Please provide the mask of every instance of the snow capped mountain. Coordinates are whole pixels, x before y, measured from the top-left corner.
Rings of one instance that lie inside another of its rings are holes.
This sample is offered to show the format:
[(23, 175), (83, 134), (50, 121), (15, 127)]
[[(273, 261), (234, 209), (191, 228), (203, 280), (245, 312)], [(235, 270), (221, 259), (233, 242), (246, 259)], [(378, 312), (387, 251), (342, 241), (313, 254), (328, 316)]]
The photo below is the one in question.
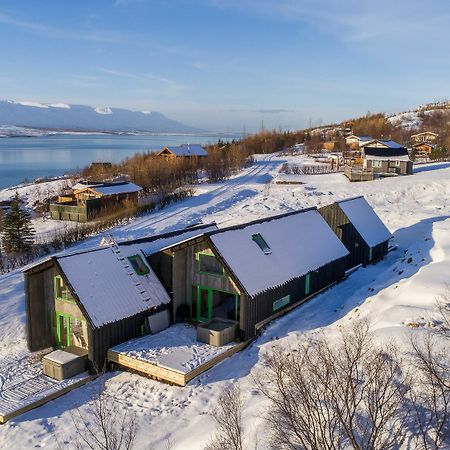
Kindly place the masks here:
[(26, 101), (19, 102), (7, 100), (0, 102), (0, 126), (11, 126), (54, 130), (77, 131), (126, 132), (169, 132), (188, 133), (202, 131), (168, 118), (158, 112), (138, 112), (119, 108), (101, 107), (94, 107), (82, 105), (70, 105), (62, 103), (56, 103), (50, 104)]

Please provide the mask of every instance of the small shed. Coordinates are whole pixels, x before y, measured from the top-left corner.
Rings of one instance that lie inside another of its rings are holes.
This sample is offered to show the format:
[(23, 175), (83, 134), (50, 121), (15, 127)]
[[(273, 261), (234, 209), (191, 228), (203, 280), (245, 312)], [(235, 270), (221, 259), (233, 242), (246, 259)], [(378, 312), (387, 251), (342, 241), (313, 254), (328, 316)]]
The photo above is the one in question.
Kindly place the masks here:
[(168, 248), (173, 254), (173, 316), (178, 317), (179, 310), (187, 310), (190, 320), (200, 323), (216, 319), (234, 320), (239, 323), (239, 335), (242, 341), (255, 337), (257, 330), (270, 320), (286, 310), (298, 305), (319, 291), (343, 278), (349, 252), (327, 224), (316, 209), (312, 208), (263, 219), (245, 224), (212, 231)]
[(79, 347), (87, 350), (91, 371), (99, 373), (104, 367), (107, 350), (113, 346), (140, 335), (144, 329), (146, 318), (169, 307), (170, 298), (159, 280), (147, 262), (145, 256), (134, 247), (121, 248), (115, 245), (55, 256), (24, 271), (25, 282), (27, 331), (28, 348), (33, 352), (50, 347), (58, 348)]
[(161, 151), (157, 153), (157, 156), (160, 156), (168, 158), (178, 158), (182, 157), (186, 158), (193, 157), (204, 157), (208, 156), (207, 151), (199, 144), (181, 144), (183, 145), (176, 146), (164, 147)]
[(392, 236), (387, 228), (363, 196), (344, 200), (320, 208), (319, 212), (345, 246), (350, 253), (347, 262), (347, 270), (360, 264), (365, 265), (382, 258), (388, 253), (388, 241)]

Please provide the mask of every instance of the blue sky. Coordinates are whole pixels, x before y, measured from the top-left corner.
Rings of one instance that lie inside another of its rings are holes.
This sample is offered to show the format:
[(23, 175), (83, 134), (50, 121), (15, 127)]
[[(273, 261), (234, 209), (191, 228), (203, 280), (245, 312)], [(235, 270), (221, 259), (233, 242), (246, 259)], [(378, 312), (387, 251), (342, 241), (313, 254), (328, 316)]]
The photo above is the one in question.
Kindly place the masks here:
[(390, 112), (404, 110), (426, 102), (447, 98), (450, 94), (450, 2), (446, 0), (380, 0), (376, 1), (354, 0), (343, 1), (321, 0), (87, 0), (70, 1), (0, 0), (0, 35), (1, 45), (0, 98), (6, 99), (108, 106), (159, 112), (190, 125), (217, 131), (258, 130), (263, 120), (266, 127), (300, 128), (313, 124), (346, 119), (374, 111)]

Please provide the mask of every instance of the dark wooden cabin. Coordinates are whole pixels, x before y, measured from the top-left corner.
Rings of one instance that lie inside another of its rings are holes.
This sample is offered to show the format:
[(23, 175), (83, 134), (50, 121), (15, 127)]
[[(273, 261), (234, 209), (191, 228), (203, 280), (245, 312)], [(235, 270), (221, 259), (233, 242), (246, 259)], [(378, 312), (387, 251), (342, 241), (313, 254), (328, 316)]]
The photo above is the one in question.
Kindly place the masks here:
[(343, 243), (348, 250), (350, 254), (347, 260), (347, 270), (360, 264), (365, 265), (382, 258), (388, 253), (388, 243), (392, 235), (372, 208), (363, 196), (358, 197), (344, 200), (319, 208), (319, 212)]
[(165, 249), (173, 254), (173, 317), (182, 319), (186, 310), (190, 320), (200, 323), (216, 319), (236, 320), (239, 324), (239, 336), (241, 340), (247, 340), (255, 336), (258, 329), (285, 310), (297, 305), (319, 291), (343, 278), (346, 266), (346, 259), (349, 253), (316, 209), (308, 209), (264, 219), (237, 226), (212, 231)]
[(79, 347), (87, 350), (91, 372), (100, 372), (104, 367), (107, 350), (113, 346), (138, 336), (144, 331), (146, 317), (169, 307), (170, 299), (162, 284), (146, 261), (145, 256), (134, 247), (120, 248), (117, 244), (90, 250), (54, 257), (25, 270), (27, 334), (28, 347), (33, 352), (51, 347), (56, 348)]
[(173, 260), (172, 253), (167, 248), (183, 241), (188, 240), (207, 232), (217, 230), (217, 226), (214, 222), (209, 224), (198, 224), (179, 230), (172, 231), (167, 233), (155, 235), (133, 240), (121, 242), (119, 248), (134, 247), (145, 255), (148, 262), (160, 280), (167, 291), (170, 297), (173, 297)]

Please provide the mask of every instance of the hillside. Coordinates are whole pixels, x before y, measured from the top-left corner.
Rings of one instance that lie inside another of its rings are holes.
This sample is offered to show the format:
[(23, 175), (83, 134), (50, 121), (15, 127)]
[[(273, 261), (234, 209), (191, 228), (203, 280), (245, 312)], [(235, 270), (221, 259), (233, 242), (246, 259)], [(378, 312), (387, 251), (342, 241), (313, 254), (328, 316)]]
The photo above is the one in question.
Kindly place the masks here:
[[(183, 388), (171, 386), (130, 373), (118, 371), (108, 373), (97, 380), (3, 425), (0, 440), (0, 448), (58, 448), (58, 442), (71, 442), (78, 434), (72, 422), (78, 411), (87, 416), (91, 401), (101, 383), (105, 383), (107, 391), (136, 413), (139, 428), (136, 449), (203, 449), (216, 428), (210, 415), (227, 383), (239, 385), (242, 393), (244, 429), (249, 449), (256, 441), (260, 449), (270, 448), (267, 442), (267, 424), (263, 420), (269, 404), (255, 387), (254, 379), (264, 367), (263, 357), (268, 353), (293, 348), (306, 339), (321, 335), (336, 339), (339, 329), (362, 319), (369, 319), (376, 342), (394, 341), (402, 348), (408, 345), (410, 336), (423, 336), (428, 322), (439, 318), (435, 297), (445, 292), (449, 269), (450, 247), (450, 164), (423, 165), (417, 168), (414, 176), (386, 179), (374, 182), (350, 184), (342, 174), (297, 176), (303, 184), (279, 185), (269, 182), (284, 163), (306, 163), (305, 156), (258, 155), (253, 165), (225, 183), (202, 184), (194, 197), (163, 210), (140, 218), (111, 232), (117, 240), (128, 239), (173, 230), (202, 220), (206, 223), (214, 220), (222, 227), (305, 207), (325, 205), (332, 201), (363, 194), (393, 234), (398, 249), (376, 264), (360, 269), (345, 280), (294, 311), (275, 321), (246, 349), (208, 371)], [(25, 308), (23, 275), (19, 270), (0, 277), (0, 330), (0, 364), (3, 371), (28, 355), (25, 344)], [(77, 248), (96, 246), (100, 240), (99, 236), (78, 244)], [(404, 326), (410, 322), (418, 322), (417, 329)]]
[(31, 102), (17, 102), (6, 100), (8, 101), (0, 101), (0, 121), (1, 135), (24, 135), (23, 131), (14, 127), (22, 127), (49, 130), (68, 131), (126, 132), (183, 133), (192, 133), (202, 131), (168, 118), (158, 112), (140, 112), (117, 108), (95, 108), (83, 105), (53, 104), (47, 104)]

